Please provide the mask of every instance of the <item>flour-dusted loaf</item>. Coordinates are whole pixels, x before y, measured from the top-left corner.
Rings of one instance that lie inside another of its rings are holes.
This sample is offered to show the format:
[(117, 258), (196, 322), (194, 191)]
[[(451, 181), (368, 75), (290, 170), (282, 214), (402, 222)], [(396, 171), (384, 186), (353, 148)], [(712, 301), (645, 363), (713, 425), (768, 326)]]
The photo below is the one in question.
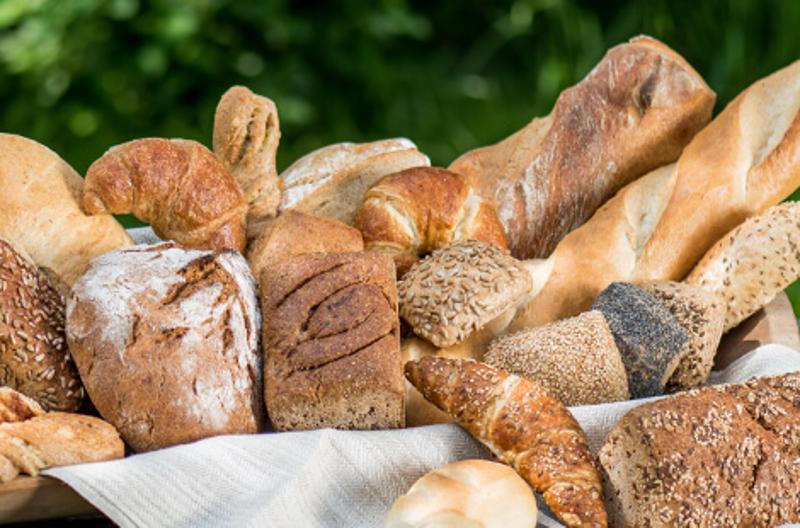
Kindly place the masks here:
[(750, 380), (744, 384), (701, 388), (637, 407), (628, 412), (611, 431), (599, 453), (600, 462), (606, 472), (613, 527), (641, 527), (706, 526), (710, 527), (771, 526), (800, 522), (800, 373), (794, 372), (780, 376)]
[(255, 282), (243, 257), (232, 251), (216, 252), (184, 249), (172, 243), (160, 243), (112, 252), (93, 260), (87, 272), (73, 287), (67, 305), (67, 336), (69, 345), (90, 398), (102, 416), (118, 428), (126, 442), (136, 451), (145, 451), (188, 442), (219, 434), (254, 433), (260, 430), (263, 419), (261, 356), (258, 347), (260, 324)]
[(404, 390), (399, 342), (399, 325), (394, 264), (390, 256), (374, 253), (317, 253), (298, 256), (265, 268), (261, 277), (262, 307), (264, 312), (265, 396), (268, 413), (274, 428), (280, 431), (331, 427), (345, 429), (376, 429), (402, 427), (404, 423)]
[(68, 350), (64, 331), (65, 319), (65, 300), (48, 278), (37, 267), (20, 246), (0, 238), (0, 385), (12, 388), (32, 398), (47, 410), (75, 411), (80, 407), (84, 393), (83, 387), (76, 368)]
[(660, 395), (682, 359), (688, 351), (689, 335), (667, 308), (654, 297), (643, 289), (630, 283), (613, 283), (598, 296), (591, 308), (601, 312), (607, 321), (621, 355), (627, 373), (629, 389), (632, 399)]
[(724, 327), (725, 333), (770, 302), (789, 285), (800, 278), (800, 202), (788, 202), (770, 208), (762, 214), (749, 219), (726, 235), (710, 249), (686, 279), (688, 283), (698, 285), (720, 296), (726, 308)]
[(594, 404), (625, 400), (630, 398), (626, 373), (620, 352), (603, 314), (597, 311), (589, 311), (574, 317), (500, 337), (492, 341), (483, 361), (495, 367), (536, 381), (567, 406)]
[(538, 512), (536, 501), (530, 487), (509, 466), (484, 460), (462, 460), (434, 469), (417, 480), (407, 492), (395, 501), (386, 519), (385, 528), (463, 528), (467, 527), (486, 528), (536, 528)]
[(705, 384), (710, 374), (721, 338), (726, 310), (721, 297), (700, 287), (685, 283), (665, 281), (648, 281), (639, 285), (657, 299), (668, 309), (688, 334), (687, 350), (684, 352), (674, 372), (667, 382), (667, 391), (678, 390), (696, 387)]

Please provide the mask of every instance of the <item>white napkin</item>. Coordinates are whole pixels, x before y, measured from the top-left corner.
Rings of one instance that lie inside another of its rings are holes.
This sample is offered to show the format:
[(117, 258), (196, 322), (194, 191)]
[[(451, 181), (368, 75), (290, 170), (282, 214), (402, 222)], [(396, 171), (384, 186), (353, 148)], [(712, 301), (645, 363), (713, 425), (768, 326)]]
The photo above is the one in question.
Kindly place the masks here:
[[(455, 424), (410, 429), (369, 432), (323, 430), (308, 432), (217, 437), (186, 445), (130, 457), (123, 460), (50, 469), (44, 473), (64, 481), (115, 522), (124, 527), (215, 527), (219, 526), (300, 527), (380, 527), (393, 501), (407, 490), (416, 479), (435, 467), (460, 459), (489, 457), (488, 453)], [(800, 353), (783, 346), (767, 345), (747, 354), (713, 377), (714, 384), (742, 382), (753, 376), (775, 375), (800, 369)], [(610, 429), (625, 412), (647, 399), (620, 403), (575, 407), (570, 409), (588, 434), (592, 449), (598, 449)], [(561, 526), (546, 515), (540, 515), (541, 526)]]

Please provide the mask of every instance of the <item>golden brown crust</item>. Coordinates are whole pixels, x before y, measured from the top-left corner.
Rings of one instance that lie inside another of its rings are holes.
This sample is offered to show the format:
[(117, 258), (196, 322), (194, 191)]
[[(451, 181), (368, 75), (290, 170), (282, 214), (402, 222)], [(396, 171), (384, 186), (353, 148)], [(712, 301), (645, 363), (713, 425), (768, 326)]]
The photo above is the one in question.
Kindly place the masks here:
[(45, 411), (37, 402), (12, 388), (5, 386), (0, 388), (0, 423), (24, 421), (34, 417), (45, 414)]
[(360, 231), (333, 218), (319, 216), (299, 211), (289, 210), (284, 212), (266, 227), (250, 245), (246, 256), (256, 278), (260, 280), (262, 270), (267, 267), (303, 254), (314, 253), (359, 252), (365, 249)]
[(355, 225), (363, 233), (366, 248), (385, 251), (394, 256), (401, 277), (421, 256), (460, 241), (479, 240), (506, 249), (506, 237), (494, 208), (477, 195), (473, 187), (465, 177), (444, 169), (433, 167), (419, 167), (409, 169), (384, 177), (366, 192), (362, 206), (357, 213)]
[(402, 427), (404, 420), (402, 365), (400, 359), (395, 272), (391, 259), (383, 255), (367, 253), (317, 253), (299, 256), (266, 268), (262, 274), (262, 305), (264, 312), (265, 398), (270, 419), (277, 431), (331, 427), (350, 429), (370, 429)]
[(245, 219), (247, 205), (237, 182), (224, 166), (208, 149), (194, 141), (147, 138), (132, 141), (112, 148), (91, 165), (87, 173), (83, 193), (83, 207), (90, 214), (112, 213), (117, 214), (132, 213), (141, 220), (150, 224), (160, 238), (174, 240), (187, 247), (196, 248), (245, 250)]
[(258, 235), (265, 225), (267, 220), (276, 216), (280, 204), (282, 184), (276, 170), (275, 160), (281, 134), (277, 109), (272, 100), (255, 94), (246, 87), (234, 86), (223, 94), (216, 109), (213, 138), (213, 150), (240, 185), (248, 204), (247, 231), (250, 239)]
[(512, 375), (479, 362), (426, 356), (423, 360), (408, 362), (405, 367), (406, 376), (427, 399), (453, 416), (455, 421), (488, 447), (500, 460), (508, 463), (539, 492), (543, 494), (547, 504), (567, 526), (607, 526), (607, 521), (602, 496), (600, 477), (594, 458), (589, 450), (585, 434), (568, 410), (535, 382)]
[(75, 411), (80, 407), (84, 393), (83, 387), (76, 368), (68, 351), (64, 332), (65, 318), (65, 300), (49, 281), (28, 258), (8, 242), (0, 239), (0, 384), (17, 390), (35, 400), (47, 410)]
[(512, 254), (519, 258), (547, 257), (566, 234), (586, 221), (600, 205), (626, 184), (650, 170), (675, 160), (689, 141), (709, 120), (716, 96), (688, 63), (662, 43), (647, 37), (638, 37), (610, 50), (586, 78), (560, 95), (550, 115), (533, 121), (523, 129), (497, 144), (466, 153), (451, 164), (450, 169), (473, 178), (478, 183), (480, 193), (495, 204), (508, 236)]

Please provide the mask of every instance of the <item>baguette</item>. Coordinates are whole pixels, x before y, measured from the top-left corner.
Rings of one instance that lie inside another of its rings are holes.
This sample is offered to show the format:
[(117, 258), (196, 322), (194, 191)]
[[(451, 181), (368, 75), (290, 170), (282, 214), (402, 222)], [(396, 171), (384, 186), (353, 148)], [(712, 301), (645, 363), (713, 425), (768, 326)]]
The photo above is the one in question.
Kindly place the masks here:
[(597, 294), (613, 281), (681, 280), (705, 252), (726, 233), (747, 218), (761, 212), (790, 195), (800, 184), (800, 61), (795, 63), (757, 82), (742, 93), (707, 127), (694, 138), (676, 163), (659, 168), (627, 186), (596, 212), (588, 222), (565, 237), (545, 264), (536, 268), (544, 274), (533, 281), (541, 287), (518, 313), (510, 327), (514, 330), (545, 323), (573, 315), (588, 308)]

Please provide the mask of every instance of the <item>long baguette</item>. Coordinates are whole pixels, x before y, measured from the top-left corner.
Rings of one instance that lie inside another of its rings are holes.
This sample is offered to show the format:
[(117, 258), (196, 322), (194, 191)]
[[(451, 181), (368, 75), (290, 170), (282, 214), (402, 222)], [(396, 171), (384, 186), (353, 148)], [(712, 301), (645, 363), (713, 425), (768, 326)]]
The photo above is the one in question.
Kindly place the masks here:
[(658, 169), (627, 186), (595, 213), (588, 222), (565, 237), (545, 264), (535, 268), (546, 275), (535, 278), (534, 283), (542, 285), (518, 313), (509, 329), (514, 330), (537, 325), (573, 315), (589, 307), (595, 296), (612, 281), (678, 280), (684, 277), (708, 249), (726, 233), (748, 218), (789, 196), (800, 184), (800, 65), (800, 60), (756, 83), (744, 91), (707, 127), (694, 138), (676, 163)]

